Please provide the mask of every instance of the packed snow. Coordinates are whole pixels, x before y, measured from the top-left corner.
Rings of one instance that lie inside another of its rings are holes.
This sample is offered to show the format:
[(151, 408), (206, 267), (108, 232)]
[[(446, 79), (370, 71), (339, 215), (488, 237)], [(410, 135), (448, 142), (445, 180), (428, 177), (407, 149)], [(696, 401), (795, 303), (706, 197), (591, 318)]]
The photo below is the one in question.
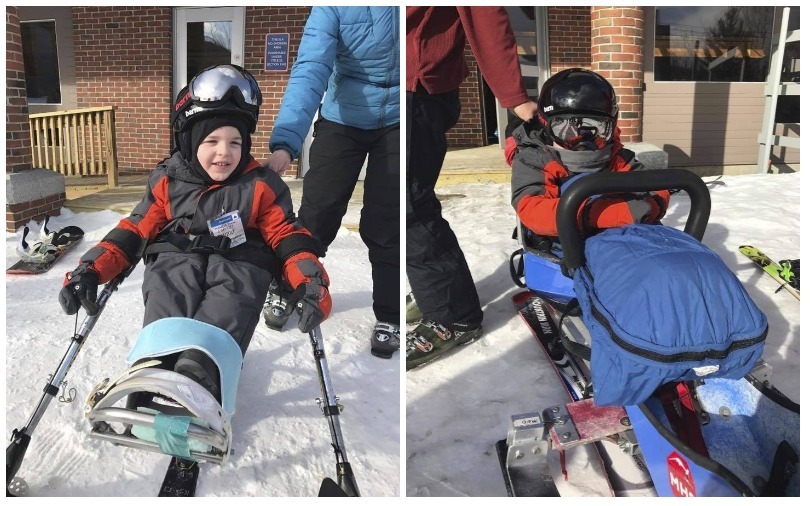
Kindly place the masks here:
[[(328, 422), (315, 400), (322, 396), (309, 337), (297, 331), (295, 315), (281, 333), (268, 329), (261, 320), (247, 352), (240, 378), (233, 428), (235, 452), (223, 466), (202, 465), (197, 496), (316, 496), (323, 477), (337, 478)], [(157, 496), (170, 457), (118, 446), (88, 437), (89, 425), (83, 414), (85, 400), (91, 389), (105, 377), (115, 378), (126, 369), (125, 358), (142, 325), (143, 307), (140, 288), (143, 278), (143, 264), (139, 265), (111, 298), (67, 376), (68, 388), (76, 391), (72, 404), (53, 400), (32, 435), (32, 441), (18, 475), (27, 481), (32, 496)], [(371, 271), (366, 248), (358, 234), (341, 228), (324, 263), (331, 279), (332, 315), (321, 327), (333, 390), (345, 408), (339, 417), (348, 460), (352, 465), (361, 496), (400, 496), (400, 354), (388, 361), (370, 355), (370, 333), (375, 321), (371, 306)], [(50, 230), (74, 224), (86, 232), (83, 242), (63, 257), (48, 273), (34, 276), (6, 275), (6, 435), (26, 424), (42, 394), (48, 376), (56, 370), (75, 332), (76, 317), (64, 315), (56, 299), (66, 271), (74, 269), (80, 256), (100, 239), (123, 217), (111, 211), (76, 213), (63, 209), (61, 215), (50, 220)], [(15, 249), (23, 233), (6, 233), (6, 268), (18, 259)], [(34, 235), (41, 226), (31, 221)]]
[[(446, 496), (493, 497), (507, 495), (495, 448), (496, 440), (505, 439), (511, 415), (536, 411), (568, 401), (539, 346), (515, 311), (510, 297), (520, 290), (512, 282), (508, 268), (509, 255), (519, 247), (511, 237), (515, 222), (508, 184), (463, 184), (437, 189), (444, 215), (456, 233), (474, 277), (484, 313), (484, 337), (448, 356), (406, 373), (406, 496)], [(712, 212), (703, 242), (716, 252), (743, 283), (750, 296), (769, 319), (769, 332), (763, 358), (773, 366), (773, 383), (792, 399), (799, 403), (800, 302), (785, 290), (775, 293), (778, 284), (737, 250), (743, 244), (754, 245), (775, 260), (800, 258), (800, 173), (777, 175), (749, 175), (706, 178), (712, 199)], [(682, 229), (689, 211), (689, 197), (682, 192), (674, 195), (664, 223)], [(596, 482), (569, 483), (567, 493), (585, 495)]]
[[(518, 245), (510, 236), (515, 223), (507, 184), (460, 184), (438, 189), (444, 215), (456, 232), (474, 276), (485, 315), (484, 338), (456, 353), (406, 374), (405, 448), (400, 448), (400, 361), (377, 359), (368, 353), (368, 333), (374, 322), (371, 310), (370, 273), (366, 250), (358, 234), (342, 228), (325, 261), (332, 282), (333, 314), (322, 326), (334, 391), (346, 408), (340, 416), (344, 439), (361, 493), (366, 496), (400, 496), (400, 450), (406, 462), (405, 496), (505, 497), (506, 493), (495, 450), (495, 441), (505, 438), (510, 415), (540, 410), (567, 400), (541, 351), (512, 306), (511, 296), (518, 291), (509, 277), (507, 260)], [(207, 464), (201, 472), (197, 496), (314, 496), (323, 477), (335, 475), (329, 428), (314, 399), (321, 396), (309, 341), (291, 323), (279, 334), (259, 323), (241, 374), (234, 427), (235, 455), (222, 467)], [(38, 426), (18, 476), (26, 479), (34, 496), (155, 496), (169, 457), (115, 446), (88, 437), (89, 428), (83, 416), (84, 399), (92, 387), (103, 378), (118, 375), (125, 367), (124, 359), (140, 329), (143, 309), (140, 292), (143, 270), (141, 264), (115, 293), (67, 377), (70, 388), (76, 388), (76, 400), (69, 404), (53, 401)], [(740, 244), (754, 244), (774, 259), (800, 258), (800, 174), (707, 177), (712, 198), (712, 213), (704, 240), (738, 276), (756, 303), (768, 317), (770, 328), (764, 357), (774, 368), (774, 383), (792, 399), (799, 402), (799, 301), (784, 290), (774, 294), (776, 283), (736, 250)], [(54, 372), (72, 337), (76, 318), (63, 315), (56, 299), (63, 275), (75, 265), (80, 255), (103, 236), (122, 217), (112, 212), (75, 213), (66, 210), (51, 222), (51, 228), (76, 224), (86, 231), (85, 243), (65, 256), (50, 272), (37, 276), (6, 276), (6, 433), (25, 424), (41, 396), (46, 376)], [(689, 210), (688, 196), (674, 195), (665, 223), (682, 228)], [(7, 233), (6, 266), (16, 261), (15, 247), (22, 234)], [(569, 484), (584, 495), (596, 483)]]

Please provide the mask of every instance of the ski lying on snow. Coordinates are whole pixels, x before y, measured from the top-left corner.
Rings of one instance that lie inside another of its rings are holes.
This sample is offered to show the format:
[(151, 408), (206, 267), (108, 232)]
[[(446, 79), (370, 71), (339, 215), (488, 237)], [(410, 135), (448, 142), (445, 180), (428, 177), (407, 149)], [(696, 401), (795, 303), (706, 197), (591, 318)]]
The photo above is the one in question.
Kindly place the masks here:
[(176, 457), (172, 457), (158, 495), (158, 497), (194, 497), (199, 475), (199, 465), (196, 461), (187, 460)]
[(757, 248), (749, 245), (743, 245), (739, 247), (739, 251), (751, 260), (781, 285), (780, 289), (784, 289), (800, 300), (800, 292), (791, 286), (786, 279), (782, 278), (783, 268), (779, 263), (774, 261)]

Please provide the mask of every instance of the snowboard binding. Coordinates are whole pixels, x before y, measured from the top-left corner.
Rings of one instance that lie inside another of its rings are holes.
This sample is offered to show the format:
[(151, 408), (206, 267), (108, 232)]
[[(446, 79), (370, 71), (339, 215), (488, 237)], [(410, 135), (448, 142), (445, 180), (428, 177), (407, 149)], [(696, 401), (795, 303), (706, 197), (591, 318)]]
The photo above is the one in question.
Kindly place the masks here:
[[(166, 454), (188, 460), (221, 464), (226, 461), (231, 452), (232, 440), (231, 420), (234, 414), (237, 383), (242, 364), (241, 350), (228, 333), (212, 325), (186, 318), (165, 318), (146, 326), (139, 335), (127, 359), (132, 366), (113, 382), (108, 378), (99, 383), (89, 395), (85, 409), (85, 415), (91, 425), (90, 436), (124, 446)], [(216, 366), (219, 375), (218, 382), (221, 401), (207, 388), (184, 373), (177, 358), (179, 354), (187, 355), (189, 350), (205, 354)]]
[(18, 254), (23, 261), (34, 263), (45, 263), (54, 261), (61, 252), (68, 246), (78, 241), (84, 236), (84, 232), (79, 227), (73, 226), (65, 227), (57, 231), (51, 231), (47, 228), (49, 217), (46, 214), (40, 233), (40, 237), (36, 240), (29, 243), (27, 240), (31, 229), (25, 225), (22, 237), (16, 248)]
[(30, 229), (27, 225), (23, 230), (22, 237), (16, 247), (16, 251), (20, 259), (7, 269), (7, 274), (40, 274), (48, 271), (58, 259), (82, 240), (84, 232), (81, 228), (74, 226), (68, 226), (54, 232), (47, 230), (48, 219), (47, 215), (37, 239), (29, 239)]

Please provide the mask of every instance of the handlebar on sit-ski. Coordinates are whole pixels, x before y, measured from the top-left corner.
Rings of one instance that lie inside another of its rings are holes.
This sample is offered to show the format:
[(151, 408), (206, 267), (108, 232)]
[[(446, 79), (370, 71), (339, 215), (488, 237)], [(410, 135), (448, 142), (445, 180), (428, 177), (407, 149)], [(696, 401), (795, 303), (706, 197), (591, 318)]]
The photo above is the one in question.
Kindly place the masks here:
[(674, 189), (684, 189), (690, 197), (691, 205), (684, 231), (700, 241), (705, 231), (711, 209), (711, 197), (704, 181), (698, 175), (683, 169), (663, 169), (632, 172), (615, 173), (611, 172), (592, 174), (574, 181), (561, 197), (558, 205), (556, 222), (566, 270), (570, 271), (580, 268), (585, 264), (584, 251), (585, 239), (579, 231), (577, 217), (580, 206), (588, 197), (599, 194), (639, 192)]

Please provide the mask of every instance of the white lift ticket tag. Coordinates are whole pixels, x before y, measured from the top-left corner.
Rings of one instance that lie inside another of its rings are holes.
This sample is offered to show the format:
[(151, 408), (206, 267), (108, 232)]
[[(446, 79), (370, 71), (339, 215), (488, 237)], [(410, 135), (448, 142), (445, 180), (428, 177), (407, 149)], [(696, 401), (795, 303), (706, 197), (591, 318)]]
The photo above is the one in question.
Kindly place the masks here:
[(239, 215), (239, 211), (232, 211), (208, 222), (208, 227), (212, 236), (228, 236), (231, 240), (230, 247), (232, 248), (246, 242), (246, 235)]

